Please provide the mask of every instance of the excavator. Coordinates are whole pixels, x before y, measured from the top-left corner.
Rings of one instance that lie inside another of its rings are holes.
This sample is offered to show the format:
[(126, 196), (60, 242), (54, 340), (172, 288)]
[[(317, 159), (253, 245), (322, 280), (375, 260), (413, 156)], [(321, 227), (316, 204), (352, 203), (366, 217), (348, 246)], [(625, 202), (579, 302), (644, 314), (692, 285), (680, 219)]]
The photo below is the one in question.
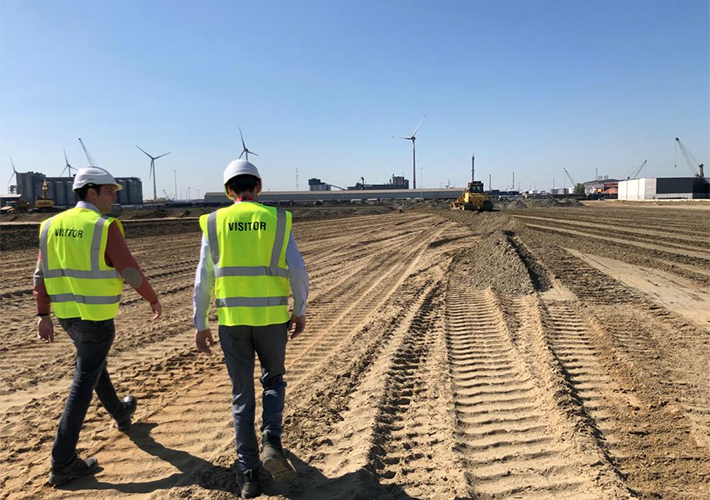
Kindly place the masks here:
[(489, 194), (484, 191), (483, 182), (479, 181), (471, 181), (467, 186), (462, 193), (451, 205), (451, 210), (463, 210), (492, 211), (493, 207)]
[(46, 179), (45, 179), (42, 186), (42, 196), (37, 196), (35, 202), (34, 206), (35, 210), (40, 211), (52, 211), (54, 208), (54, 200), (50, 197), (48, 197), (48, 183)]

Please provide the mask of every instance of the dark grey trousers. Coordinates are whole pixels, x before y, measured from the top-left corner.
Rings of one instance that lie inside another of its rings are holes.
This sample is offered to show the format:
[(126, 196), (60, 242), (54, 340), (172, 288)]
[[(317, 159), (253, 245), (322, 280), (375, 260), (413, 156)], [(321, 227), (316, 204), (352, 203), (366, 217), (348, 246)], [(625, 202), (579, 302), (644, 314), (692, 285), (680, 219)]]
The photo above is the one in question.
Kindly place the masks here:
[(242, 326), (219, 326), (219, 336), (232, 384), (232, 406), (238, 458), (238, 467), (241, 472), (255, 468), (259, 465), (259, 446), (254, 427), (255, 407), (254, 373), (255, 353), (257, 354), (261, 365), (262, 402), (263, 406), (261, 431), (280, 437), (282, 432), (282, 415), (284, 404), (286, 383), (283, 379), (285, 372), (285, 350), (288, 338), (287, 323), (260, 327)]
[(52, 451), (52, 466), (57, 468), (66, 465), (74, 459), (80, 432), (95, 390), (103, 406), (115, 420), (125, 417), (125, 408), (117, 395), (106, 368), (106, 362), (115, 334), (114, 320), (96, 321), (81, 320), (80, 318), (58, 320), (76, 347), (77, 355), (73, 380), (59, 425)]

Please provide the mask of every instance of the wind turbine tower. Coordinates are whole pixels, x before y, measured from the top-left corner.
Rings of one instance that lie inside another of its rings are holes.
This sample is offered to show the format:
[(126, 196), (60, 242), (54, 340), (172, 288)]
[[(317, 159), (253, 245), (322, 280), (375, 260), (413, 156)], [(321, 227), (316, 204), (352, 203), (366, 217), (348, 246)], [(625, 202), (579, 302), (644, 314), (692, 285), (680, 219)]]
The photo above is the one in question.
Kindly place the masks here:
[(12, 185), (12, 181), (13, 177), (15, 177), (15, 181), (17, 184), (17, 172), (13, 161), (11, 157), (10, 157), (13, 173), (12, 173), (10, 178), (8, 182), (9, 189), (9, 193), (11, 194), (16, 193), (17, 189), (17, 185)]
[(409, 140), (412, 142), (413, 154), (413, 189), (416, 189), (416, 150), (415, 145), (416, 137), (415, 137), (426, 115), (420, 120), (418, 125), (414, 131), (410, 136), (401, 136), (402, 139)]
[(171, 153), (170, 152), (154, 157), (138, 146), (136, 144), (136, 147), (149, 157), (151, 160), (149, 178), (151, 175), (153, 180), (154, 196), (153, 200), (157, 200), (156, 178), (155, 169), (155, 160), (167, 155)]
[(240, 159), (243, 155), (247, 155), (246, 156), (245, 158), (248, 163), (248, 155), (251, 154), (258, 156), (258, 154), (249, 150), (245, 144), (245, 143), (241, 129), (239, 127), (240, 135), (243, 147), (243, 150), (239, 157)]

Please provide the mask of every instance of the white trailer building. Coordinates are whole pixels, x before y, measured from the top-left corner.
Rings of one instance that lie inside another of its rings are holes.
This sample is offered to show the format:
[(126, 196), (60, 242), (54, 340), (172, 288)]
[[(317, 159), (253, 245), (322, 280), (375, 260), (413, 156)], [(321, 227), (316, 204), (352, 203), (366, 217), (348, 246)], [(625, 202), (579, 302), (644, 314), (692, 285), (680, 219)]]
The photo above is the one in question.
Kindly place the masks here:
[(646, 178), (632, 179), (618, 182), (618, 200), (644, 200), (667, 199), (696, 199), (709, 197), (709, 187), (708, 180), (697, 177), (676, 177), (672, 178)]

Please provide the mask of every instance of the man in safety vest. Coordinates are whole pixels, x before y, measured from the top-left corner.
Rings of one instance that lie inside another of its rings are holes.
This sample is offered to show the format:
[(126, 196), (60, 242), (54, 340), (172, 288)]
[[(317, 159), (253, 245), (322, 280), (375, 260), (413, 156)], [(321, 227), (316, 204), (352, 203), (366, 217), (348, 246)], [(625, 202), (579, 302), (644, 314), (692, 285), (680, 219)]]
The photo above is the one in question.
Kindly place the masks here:
[(44, 221), (40, 228), (40, 250), (34, 282), (38, 321), (38, 337), (45, 342), (54, 342), (54, 328), (49, 313), (51, 308), (76, 348), (77, 356), (73, 380), (52, 450), (52, 467), (48, 483), (57, 486), (98, 471), (98, 461), (93, 457), (83, 460), (76, 455), (76, 445), (94, 390), (104, 408), (116, 420), (119, 431), (125, 432), (131, 427), (131, 418), (137, 407), (137, 399), (130, 395), (121, 400), (117, 395), (106, 368), (106, 362), (115, 334), (114, 319), (118, 310), (124, 280), (148, 301), (156, 319), (162, 314), (162, 307), (154, 291), (128, 249), (120, 221), (107, 216), (121, 186), (109, 172), (96, 166), (78, 170), (72, 187), (80, 200), (75, 207)]
[[(233, 416), (238, 457), (237, 483), (243, 498), (252, 498), (261, 494), (260, 464), (278, 480), (295, 474), (284, 455), (281, 441), (285, 386), (285, 350), (289, 331), (293, 325), (292, 339), (304, 331), (308, 280), (306, 268), (291, 232), (292, 214), (284, 210), (263, 205), (257, 202), (263, 184), (256, 166), (240, 158), (230, 163), (224, 173), (225, 194), (235, 202), (230, 206), (201, 217), (200, 224), (203, 234), (200, 260), (196, 274), (194, 301), (195, 339), (198, 350), (209, 353), (213, 342), (207, 319), (212, 294), (214, 290), (219, 329), (219, 338), (233, 387)], [(263, 392), (262, 435), (262, 450), (261, 457), (254, 427), (255, 397), (253, 385), (255, 353), (259, 356)], [(294, 298), (293, 313), (288, 312), (289, 284)]]

